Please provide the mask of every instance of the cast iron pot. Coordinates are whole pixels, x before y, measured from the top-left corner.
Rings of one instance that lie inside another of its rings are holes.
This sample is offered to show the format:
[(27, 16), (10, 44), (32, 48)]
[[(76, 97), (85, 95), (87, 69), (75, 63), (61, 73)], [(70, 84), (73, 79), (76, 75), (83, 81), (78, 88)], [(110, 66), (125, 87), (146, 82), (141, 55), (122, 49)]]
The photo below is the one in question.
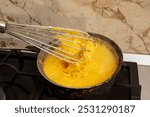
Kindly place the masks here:
[(112, 50), (116, 55), (118, 62), (118, 66), (114, 74), (106, 81), (97, 85), (89, 87), (79, 88), (75, 88), (65, 87), (58, 84), (54, 82), (47, 78), (47, 77), (43, 71), (43, 62), (45, 58), (47, 55), (48, 54), (42, 51), (39, 52), (37, 60), (37, 65), (40, 72), (43, 76), (45, 78), (50, 82), (51, 87), (50, 89), (53, 94), (53, 96), (55, 96), (60, 99), (106, 99), (107, 96), (115, 81), (116, 76), (120, 69), (122, 64), (123, 58), (123, 56), (121, 50), (117, 44), (113, 41), (106, 37), (99, 34), (89, 33), (92, 37), (98, 41), (99, 40), (103, 41), (105, 43), (110, 47), (112, 48)]

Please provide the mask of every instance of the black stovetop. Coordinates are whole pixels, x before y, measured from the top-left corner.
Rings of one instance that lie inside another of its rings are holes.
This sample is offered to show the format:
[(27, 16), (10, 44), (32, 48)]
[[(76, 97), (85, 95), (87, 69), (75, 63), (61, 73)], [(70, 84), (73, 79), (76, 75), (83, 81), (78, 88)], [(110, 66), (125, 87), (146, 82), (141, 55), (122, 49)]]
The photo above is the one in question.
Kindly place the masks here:
[[(0, 99), (15, 100), (44, 100), (59, 99), (58, 97), (54, 96), (50, 89), (51, 86), (49, 82), (42, 77), (39, 72), (36, 65), (37, 53), (28, 53), (31, 51), (13, 50), (0, 50)], [(121, 69), (117, 76), (115, 83), (109, 94), (107, 98), (108, 100), (112, 99), (113, 100), (121, 100), (119, 99), (126, 100), (131, 100), (140, 99), (141, 91), (141, 87), (139, 84), (138, 72), (137, 68), (137, 64), (132, 62), (123, 62), (122, 68)]]

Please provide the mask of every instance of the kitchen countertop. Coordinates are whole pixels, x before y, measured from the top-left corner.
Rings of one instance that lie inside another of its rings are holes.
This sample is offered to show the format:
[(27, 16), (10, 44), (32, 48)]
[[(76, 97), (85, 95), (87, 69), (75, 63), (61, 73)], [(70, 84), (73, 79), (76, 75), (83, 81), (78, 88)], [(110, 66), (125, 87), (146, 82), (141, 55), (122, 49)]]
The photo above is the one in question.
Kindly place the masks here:
[[(141, 54), (145, 54), (150, 55), (150, 0), (0, 0), (0, 19), (3, 20), (20, 23), (42, 25), (60, 26), (64, 27), (78, 29), (89, 32), (98, 33), (106, 36), (115, 41), (121, 48), (123, 52)], [(142, 86), (142, 99), (150, 99), (150, 78), (148, 78), (150, 71), (150, 66), (138, 66), (139, 71), (140, 83)], [(0, 48), (28, 48), (29, 45), (19, 40), (17, 40), (13, 37), (6, 34), (0, 34)]]
[(150, 66), (138, 66), (139, 76), (139, 80), (142, 87), (141, 99), (145, 100), (149, 100), (150, 98), (150, 74), (149, 76), (150, 70)]

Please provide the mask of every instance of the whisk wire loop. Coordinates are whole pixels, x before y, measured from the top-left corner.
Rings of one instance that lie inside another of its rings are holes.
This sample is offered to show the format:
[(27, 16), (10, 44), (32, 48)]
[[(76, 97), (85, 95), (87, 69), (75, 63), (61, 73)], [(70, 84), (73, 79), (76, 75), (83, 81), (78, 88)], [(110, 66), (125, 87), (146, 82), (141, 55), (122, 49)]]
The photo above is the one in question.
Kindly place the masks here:
[[(77, 54), (79, 53), (74, 53), (71, 51), (67, 51), (71, 49), (70, 48), (78, 51), (82, 51), (86, 50), (84, 46), (77, 41), (77, 42), (72, 39), (79, 39), (87, 41), (92, 41), (88, 34), (84, 32), (76, 30), (63, 28), (59, 28), (50, 26), (46, 26), (30, 25), (25, 24), (9, 23), (1, 21), (0, 22), (0, 32), (3, 33), (7, 33), (20, 39), (38, 48), (43, 51), (56, 57), (67, 62), (72, 63), (76, 63), (82, 61), (81, 57)], [(70, 49), (66, 50), (65, 50), (61, 47), (66, 47)], [(59, 36), (60, 36), (64, 37), (60, 39)], [(68, 39), (69, 38), (71, 39)], [(71, 44), (68, 44), (69, 43)]]

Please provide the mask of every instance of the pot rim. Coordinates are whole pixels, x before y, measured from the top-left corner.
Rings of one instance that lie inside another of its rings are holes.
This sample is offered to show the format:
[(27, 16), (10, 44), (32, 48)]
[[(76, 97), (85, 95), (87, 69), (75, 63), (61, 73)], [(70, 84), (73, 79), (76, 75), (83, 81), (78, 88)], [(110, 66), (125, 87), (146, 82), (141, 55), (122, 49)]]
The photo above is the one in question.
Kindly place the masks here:
[(40, 66), (41, 58), (41, 54), (45, 54), (43, 53), (47, 54), (45, 52), (41, 50), (38, 55), (37, 60), (37, 66), (39, 71), (43, 77), (51, 83), (60, 87), (71, 89), (89, 89), (94, 87), (98, 87), (103, 85), (108, 82), (112, 80), (111, 79), (115, 78), (118, 72), (120, 71), (123, 60), (123, 55), (121, 50), (119, 46), (112, 40), (107, 37), (100, 34), (92, 33), (89, 32), (89, 33), (91, 36), (102, 40), (109, 44), (115, 51), (118, 57), (118, 66), (115, 71), (111, 76), (112, 77), (110, 77), (106, 80), (98, 84), (91, 86), (83, 87), (79, 88), (73, 87), (69, 87), (58, 84), (47, 77), (45, 73), (43, 71), (42, 66)]

